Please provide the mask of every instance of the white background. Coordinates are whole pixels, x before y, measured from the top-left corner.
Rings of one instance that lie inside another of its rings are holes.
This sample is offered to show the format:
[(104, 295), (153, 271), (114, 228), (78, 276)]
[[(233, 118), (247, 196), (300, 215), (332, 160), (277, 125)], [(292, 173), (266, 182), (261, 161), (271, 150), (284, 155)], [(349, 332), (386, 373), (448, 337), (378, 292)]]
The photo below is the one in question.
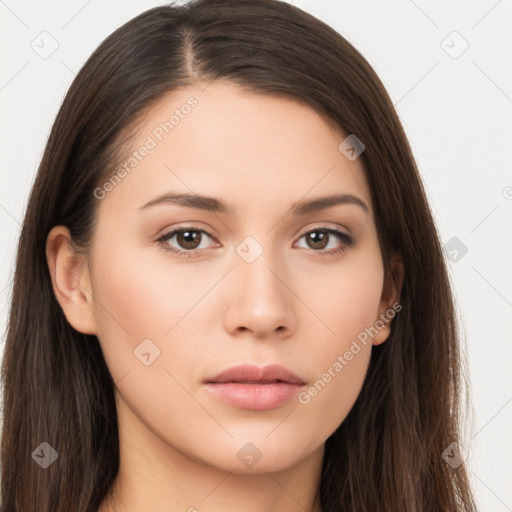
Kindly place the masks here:
[[(474, 416), (469, 418), (466, 434), (472, 482), (482, 511), (499, 512), (512, 510), (512, 335), (512, 103), (512, 0), (453, 1), (399, 0), (388, 1), (322, 0), (293, 0), (294, 4), (332, 25), (364, 55), (382, 79), (396, 107), (418, 161), (443, 244), (456, 236), (469, 250), (456, 262), (448, 261), (465, 334)], [(92, 0), (44, 1), (0, 0), (0, 100), (1, 104), (0, 141), (0, 325), (3, 349), (16, 244), (29, 192), (55, 115), (72, 79), (98, 44), (119, 26), (141, 12), (160, 3), (156, 1), (112, 0), (106, 3)], [(43, 30), (58, 42), (57, 50), (45, 60), (30, 47), (40, 43)]]

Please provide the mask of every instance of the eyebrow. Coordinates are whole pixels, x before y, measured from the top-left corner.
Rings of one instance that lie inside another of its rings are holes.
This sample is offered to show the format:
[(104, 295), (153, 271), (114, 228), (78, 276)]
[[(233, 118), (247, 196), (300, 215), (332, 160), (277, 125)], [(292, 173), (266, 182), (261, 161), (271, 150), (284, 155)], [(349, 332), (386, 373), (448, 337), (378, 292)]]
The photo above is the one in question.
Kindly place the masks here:
[[(223, 201), (219, 199), (198, 194), (184, 193), (166, 193), (151, 200), (137, 209), (142, 210), (158, 205), (164, 205), (166, 204), (198, 209), (210, 212), (232, 215), (233, 211), (232, 207)], [(293, 204), (291, 210), (294, 215), (299, 216), (329, 208), (334, 206), (344, 204), (360, 206), (367, 213), (369, 213), (369, 208), (361, 199), (351, 194), (338, 194), (313, 199), (308, 201), (300, 201)]]

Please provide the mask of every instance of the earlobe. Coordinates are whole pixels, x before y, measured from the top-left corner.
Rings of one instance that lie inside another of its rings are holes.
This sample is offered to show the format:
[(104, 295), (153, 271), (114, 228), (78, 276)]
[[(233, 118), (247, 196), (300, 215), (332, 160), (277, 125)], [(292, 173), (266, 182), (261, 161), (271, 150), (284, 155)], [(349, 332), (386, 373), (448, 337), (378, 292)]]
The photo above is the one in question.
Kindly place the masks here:
[(89, 270), (86, 257), (77, 253), (72, 249), (69, 229), (64, 226), (55, 226), (48, 235), (46, 246), (46, 256), (55, 296), (61, 307), (66, 318), (72, 327), (85, 334), (96, 334), (96, 329), (93, 305), (93, 300)]
[(386, 341), (391, 333), (391, 322), (401, 308), (400, 305), (400, 298), (404, 277), (404, 267), (400, 254), (394, 253), (391, 258), (389, 270), (385, 277), (379, 309), (379, 315), (376, 323), (377, 333), (373, 338), (373, 345), (379, 345)]

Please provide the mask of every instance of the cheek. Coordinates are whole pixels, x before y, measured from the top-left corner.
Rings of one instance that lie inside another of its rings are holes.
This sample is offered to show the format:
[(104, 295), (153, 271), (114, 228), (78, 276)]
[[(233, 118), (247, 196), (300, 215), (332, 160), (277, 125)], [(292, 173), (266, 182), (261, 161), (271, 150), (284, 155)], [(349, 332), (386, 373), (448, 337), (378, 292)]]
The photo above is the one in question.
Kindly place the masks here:
[(125, 249), (114, 247), (107, 247), (95, 253), (94, 288), (94, 295), (97, 300), (96, 311), (102, 328), (116, 327), (114, 318), (134, 337), (163, 336), (201, 298), (209, 281), (187, 270), (187, 266), (168, 262), (164, 253), (158, 255), (157, 250), (129, 247)]
[[(366, 376), (371, 354), (371, 345), (356, 342), (340, 345), (340, 350), (326, 350), (318, 367), (318, 374), (298, 396), (298, 406), (299, 410), (303, 409), (303, 415), (306, 430), (313, 432), (319, 431), (320, 437), (325, 439), (331, 435), (345, 419), (358, 397)], [(318, 418), (322, 419), (319, 423)]]
[[(200, 317), (204, 314), (206, 301), (201, 303), (206, 293), (224, 273), (225, 269), (208, 270), (206, 266), (201, 270), (195, 265), (170, 263), (166, 254), (141, 248), (123, 246), (119, 244), (98, 244), (98, 248), (91, 258), (93, 288), (98, 336), (108, 365), (114, 379), (141, 365), (141, 361), (136, 359), (138, 350), (159, 356), (150, 367), (172, 368), (176, 366), (176, 360), (182, 361), (180, 367), (187, 368), (194, 362), (194, 358), (201, 357), (198, 353), (204, 340), (201, 334), (205, 328)], [(179, 339), (186, 339), (188, 343), (179, 343)]]
[(310, 364), (314, 372), (314, 377), (305, 390), (298, 398), (299, 403), (310, 413), (305, 421), (310, 422), (309, 428), (313, 429), (318, 428), (318, 416), (323, 418), (322, 427), (324, 435), (329, 436), (346, 417), (358, 397), (364, 381), (370, 360), (372, 344), (370, 328), (374, 327), (378, 316), (378, 310), (382, 292), (383, 272), (379, 251), (369, 251), (361, 254), (356, 258), (348, 259), (336, 269), (330, 268), (328, 276), (316, 272), (313, 288), (313, 280), (302, 292), (314, 312), (322, 321), (317, 327), (322, 331), (315, 336), (314, 350), (309, 351)]
[[(321, 321), (318, 328), (322, 330), (319, 334), (320, 339), (324, 340), (326, 354), (332, 355), (329, 346), (340, 351), (363, 331), (374, 324), (378, 317), (379, 307), (382, 295), (384, 274), (379, 250), (377, 244), (367, 244), (368, 246), (356, 252), (350, 253), (336, 265), (314, 265), (308, 264), (310, 268), (301, 268), (295, 280), (302, 285), (296, 290), (314, 314)], [(300, 275), (312, 276), (308, 279), (302, 279)]]

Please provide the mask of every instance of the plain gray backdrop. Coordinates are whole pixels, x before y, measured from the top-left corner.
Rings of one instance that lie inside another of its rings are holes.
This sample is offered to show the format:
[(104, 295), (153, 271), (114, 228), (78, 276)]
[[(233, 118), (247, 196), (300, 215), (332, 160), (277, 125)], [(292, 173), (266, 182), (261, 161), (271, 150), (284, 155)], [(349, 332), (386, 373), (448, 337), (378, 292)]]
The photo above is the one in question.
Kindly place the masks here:
[[(389, 1), (322, 0), (290, 2), (330, 24), (356, 47), (376, 70), (393, 100), (415, 154), (445, 250), (465, 337), (463, 348), (467, 356), (474, 416), (468, 416), (465, 439), (470, 475), (482, 511), (512, 511), (512, 334), (512, 57), (512, 0), (458, 1), (395, 0)], [(99, 43), (120, 25), (146, 9), (165, 3), (156, 1), (114, 0), (31, 1), (0, 0), (0, 98), (2, 115), (0, 125), (0, 304), (1, 354), (3, 350), (17, 241), (31, 185), (55, 116), (72, 79)]]

